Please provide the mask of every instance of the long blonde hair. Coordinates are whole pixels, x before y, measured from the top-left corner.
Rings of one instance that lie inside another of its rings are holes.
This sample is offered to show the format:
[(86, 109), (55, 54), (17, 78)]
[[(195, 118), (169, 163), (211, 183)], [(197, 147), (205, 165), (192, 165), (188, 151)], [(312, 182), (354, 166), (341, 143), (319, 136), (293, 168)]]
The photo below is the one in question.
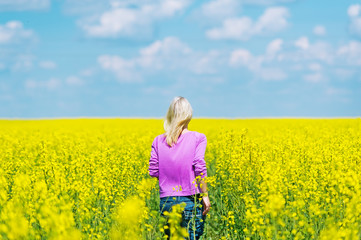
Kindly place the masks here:
[(189, 123), (192, 118), (193, 111), (191, 106), (187, 99), (183, 97), (179, 96), (173, 99), (170, 105), (164, 121), (164, 127), (166, 139), (167, 144), (171, 147), (176, 143), (180, 135), (184, 128), (187, 128)]

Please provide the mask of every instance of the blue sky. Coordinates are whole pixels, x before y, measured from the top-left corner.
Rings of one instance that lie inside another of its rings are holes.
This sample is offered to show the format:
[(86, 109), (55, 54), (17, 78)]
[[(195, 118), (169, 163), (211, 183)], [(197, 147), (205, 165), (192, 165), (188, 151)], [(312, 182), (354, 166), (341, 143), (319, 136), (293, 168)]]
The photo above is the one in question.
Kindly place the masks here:
[(326, 1), (296, 0), (125, 0), (118, 1), (74, 0), (54, 1), (48, 0), (0, 0), (0, 118), (121, 117), (163, 117), (173, 97), (185, 96), (192, 105), (195, 117), (216, 117), (239, 118), (268, 117), (355, 117), (361, 115), (361, 0)]

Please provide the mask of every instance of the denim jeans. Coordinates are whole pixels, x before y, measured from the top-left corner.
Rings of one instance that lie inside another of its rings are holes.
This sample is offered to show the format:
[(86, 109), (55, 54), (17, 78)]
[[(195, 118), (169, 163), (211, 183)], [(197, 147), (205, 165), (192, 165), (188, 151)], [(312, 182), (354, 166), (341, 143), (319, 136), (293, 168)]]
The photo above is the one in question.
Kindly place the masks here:
[[(179, 204), (183, 202), (186, 204), (184, 210), (182, 214), (182, 219), (181, 226), (187, 229), (189, 234), (189, 240), (199, 239), (203, 233), (206, 216), (203, 216), (203, 201), (199, 199), (199, 195), (194, 196), (172, 196), (168, 197), (160, 198), (160, 211), (162, 216), (164, 216), (164, 211), (171, 212), (174, 205)], [(169, 228), (164, 230), (167, 235), (170, 240), (170, 232)], [(195, 222), (195, 231), (193, 228), (193, 222)], [(196, 206), (195, 208), (195, 203), (198, 205), (200, 204), (202, 206)]]

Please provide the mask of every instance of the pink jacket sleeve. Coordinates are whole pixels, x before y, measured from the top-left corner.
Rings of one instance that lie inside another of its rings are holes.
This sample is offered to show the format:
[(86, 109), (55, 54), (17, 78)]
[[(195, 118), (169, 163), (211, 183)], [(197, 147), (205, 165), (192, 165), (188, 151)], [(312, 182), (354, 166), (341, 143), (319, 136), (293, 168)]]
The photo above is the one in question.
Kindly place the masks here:
[[(205, 135), (201, 133), (197, 142), (198, 142), (197, 145), (195, 155), (195, 157), (193, 161), (193, 165), (195, 173), (195, 176), (201, 176), (202, 178), (206, 176), (207, 176), (207, 172), (205, 160), (204, 159), (207, 142), (207, 139)], [(203, 173), (203, 175), (200, 174)]]
[(157, 148), (157, 138), (155, 138), (152, 144), (151, 149), (151, 154), (149, 162), (149, 175), (152, 177), (159, 177), (159, 162)]

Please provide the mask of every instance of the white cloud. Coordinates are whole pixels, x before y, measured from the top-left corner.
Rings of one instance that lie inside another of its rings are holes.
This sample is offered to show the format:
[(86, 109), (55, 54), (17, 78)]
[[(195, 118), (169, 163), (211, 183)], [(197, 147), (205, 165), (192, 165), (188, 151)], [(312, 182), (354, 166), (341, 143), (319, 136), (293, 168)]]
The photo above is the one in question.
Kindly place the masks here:
[(283, 40), (279, 38), (277, 39), (276, 39), (269, 43), (267, 47), (266, 53), (269, 55), (273, 55), (280, 51), (282, 49), (283, 41)]
[(296, 46), (304, 50), (308, 49), (310, 45), (309, 42), (308, 38), (306, 37), (303, 37), (299, 38), (299, 39), (295, 41), (295, 46)]
[[(246, 67), (256, 77), (266, 80), (280, 80), (287, 79), (289, 71), (297, 71), (303, 75), (302, 77), (305, 81), (315, 83), (323, 82), (328, 80), (327, 72), (332, 72), (332, 78), (341, 79), (346, 79), (355, 75), (355, 70), (352, 66), (361, 66), (361, 42), (357, 41), (351, 41), (343, 46), (339, 47), (338, 51), (326, 41), (322, 41), (310, 42), (305, 35), (293, 42), (295, 47), (291, 48), (289, 43), (285, 43), (280, 39), (274, 39), (268, 44), (264, 53), (259, 55), (254, 55), (247, 49), (237, 49), (231, 52), (229, 56), (229, 66), (236, 68)], [(288, 47), (283, 48), (284, 43)], [(331, 69), (327, 68), (331, 65)], [(344, 69), (346, 65), (348, 69)]]
[(351, 41), (346, 45), (342, 46), (338, 49), (337, 53), (340, 58), (348, 63), (348, 64), (353, 65), (361, 65), (361, 42), (357, 41)]
[(302, 74), (305, 81), (316, 83), (327, 80), (324, 70), (324, 63), (332, 64), (334, 69), (340, 61), (344, 63), (352, 60), (354, 65), (361, 57), (361, 44), (356, 41), (341, 47), (337, 53), (334, 50), (327, 42), (323, 41), (309, 42), (308, 38), (304, 36), (296, 41), (297, 48), (283, 48), (283, 45), (290, 46), (290, 44), (279, 38), (273, 40), (267, 45), (264, 53), (259, 55), (254, 55), (247, 49), (236, 49), (230, 52), (213, 50), (206, 52), (200, 52), (194, 51), (176, 37), (169, 37), (156, 41), (145, 47), (139, 50), (139, 55), (131, 58), (124, 58), (120, 56), (113, 56), (107, 55), (99, 56), (98, 61), (101, 68), (114, 74), (120, 81), (129, 82), (143, 81), (144, 77), (164, 71), (171, 72), (173, 71), (198, 74), (213, 75), (226, 67), (239, 68), (246, 68), (252, 73), (254, 77), (270, 81), (283, 80), (288, 78), (288, 71), (293, 70), (298, 70)]
[[(309, 82), (317, 82), (326, 81), (328, 78), (324, 69), (329, 69), (324, 65), (327, 64), (334, 69), (340, 64), (344, 64), (351, 61), (353, 65), (357, 64), (361, 64), (361, 42), (354, 41), (341, 47), (337, 52), (328, 42), (324, 41), (309, 42), (308, 37), (304, 36), (293, 42), (296, 47), (291, 47), (290, 43), (286, 43), (281, 39), (274, 39), (267, 45), (264, 53), (259, 55), (255, 55), (247, 49), (237, 49), (231, 52), (229, 56), (229, 66), (236, 68), (246, 67), (256, 76), (265, 80), (280, 80), (287, 79), (289, 71), (297, 71), (304, 74), (303, 79)], [(349, 72), (341, 72), (332, 76), (336, 76), (344, 73), (349, 75)], [(282, 47), (286, 44), (286, 48)]]
[(326, 33), (326, 29), (325, 27), (321, 25), (318, 25), (314, 27), (313, 32), (314, 34), (320, 36), (324, 36)]
[(14, 72), (28, 71), (32, 69), (33, 68), (35, 56), (31, 55), (20, 55), (18, 56), (17, 56), (14, 64), (12, 65), (11, 70)]
[(212, 50), (207, 53), (198, 57), (195, 63), (190, 66), (193, 72), (197, 73), (198, 74), (214, 74), (218, 72), (219, 68), (219, 66), (221, 66), (225, 63), (224, 57), (221, 52), (214, 50)]
[[(134, 34), (136, 29), (143, 27), (148, 24), (141, 16), (138, 12), (138, 10), (129, 9), (125, 9), (119, 8), (121, 9), (114, 9), (110, 11), (103, 13), (99, 19), (98, 18), (98, 23), (93, 23), (79, 22), (82, 28), (86, 31), (88, 35), (98, 37), (115, 37), (119, 35), (130, 35)], [(139, 14), (139, 18), (137, 17)]]
[(245, 4), (252, 5), (269, 5), (283, 3), (293, 2), (297, 0), (243, 0), (244, 5)]
[(156, 11), (153, 15), (166, 16), (172, 16), (178, 11), (183, 10), (185, 6), (189, 4), (191, 0), (105, 0), (101, 1), (93, 0), (65, 0), (64, 5), (64, 9), (65, 13), (69, 14), (73, 14), (86, 15), (91, 14), (100, 15), (111, 10), (118, 9), (126, 9), (141, 10), (143, 7), (153, 9)]
[(0, 44), (8, 44), (19, 43), (23, 41), (24, 40), (33, 40), (35, 39), (35, 35), (33, 31), (31, 30), (24, 29), (23, 24), (22, 22), (18, 21), (9, 21), (4, 25), (0, 25)]
[(253, 56), (248, 50), (244, 49), (237, 49), (239, 50), (234, 50), (231, 54), (229, 64), (230, 62), (230, 65), (235, 67), (240, 66), (249, 66), (251, 62), (252, 62), (254, 58)]
[(317, 43), (310, 44), (308, 49), (307, 50), (302, 52), (303, 56), (304, 59), (309, 60), (320, 60), (325, 62), (329, 64), (333, 63), (334, 61), (335, 56), (334, 51), (330, 44), (326, 42), (315, 42)]
[(317, 72), (315, 73), (304, 75), (304, 80), (308, 82), (314, 83), (318, 83), (323, 81), (326, 80), (326, 79), (321, 72)]
[(208, 19), (217, 19), (215, 20), (223, 19), (227, 17), (234, 16), (240, 11), (241, 5), (241, 1), (237, 0), (213, 0), (202, 5), (201, 9), (201, 13), (202, 17), (206, 17)]
[(55, 62), (51, 61), (47, 60), (49, 61), (40, 61), (39, 64), (40, 67), (46, 69), (54, 69), (58, 66), (57, 65)]
[(166, 65), (168, 69), (169, 68), (180, 67), (174, 64), (179, 65), (180, 61), (186, 56), (191, 53), (191, 49), (185, 44), (175, 37), (167, 37), (162, 40), (156, 41), (147, 47), (140, 49), (140, 55), (136, 60), (139, 65), (146, 68), (163, 69)]
[(40, 10), (49, 9), (50, 5), (50, 0), (0, 0), (0, 11), (21, 11), (36, 10)]
[(334, 49), (328, 42), (322, 41), (318, 41), (314, 43), (310, 43), (307, 37), (301, 37), (293, 43), (297, 47), (296, 51), (292, 51), (284, 52), (280, 53), (280, 58), (285, 61), (293, 61), (297, 63), (300, 63), (304, 61), (314, 61), (319, 60), (324, 62), (330, 64), (334, 63), (335, 57), (335, 53)]
[(347, 11), (349, 16), (352, 17), (357, 17), (361, 11), (361, 5), (357, 4), (356, 4), (349, 6), (348, 11)]
[(305, 36), (307, 45), (300, 44), (302, 47), (282, 49), (285, 43), (288, 47), (290, 44), (279, 38), (273, 40), (267, 45), (264, 53), (259, 55), (254, 55), (247, 49), (236, 49), (230, 52), (213, 50), (206, 52), (198, 52), (191, 49), (183, 42), (175, 37), (168, 37), (161, 40), (156, 41), (145, 47), (139, 50), (139, 54), (131, 58), (124, 58), (120, 56), (113, 56), (107, 55), (99, 56), (98, 63), (103, 70), (111, 72), (121, 81), (136, 82), (149, 77), (162, 71), (172, 72), (173, 71), (179, 72), (212, 75), (217, 74), (220, 70), (229, 67), (242, 69), (242, 67), (250, 71), (254, 77), (266, 80), (282, 80), (287, 79), (289, 70), (310, 71), (305, 73), (304, 80), (312, 82), (317, 82), (326, 79), (322, 72), (324, 63), (332, 64), (335, 58), (335, 53), (327, 42), (319, 41), (311, 44)]
[(242, 66), (247, 68), (256, 76), (254, 77), (260, 78), (267, 81), (272, 81), (283, 80), (287, 78), (287, 75), (281, 68), (268, 66), (263, 66), (266, 62), (266, 60), (270, 60), (269, 54), (274, 54), (280, 50), (282, 42), (277, 39), (269, 44), (268, 53), (265, 55), (255, 56), (246, 49), (238, 49), (231, 52), (229, 60), (229, 65), (236, 68)]
[(84, 81), (78, 77), (73, 75), (62, 80), (58, 78), (53, 77), (47, 80), (43, 81), (39, 80), (29, 79), (26, 80), (24, 85), (26, 89), (32, 89), (36, 90), (39, 89), (54, 90), (58, 89), (65, 84), (71, 86), (82, 86), (84, 85)]
[(221, 28), (215, 28), (211, 29), (206, 32), (207, 37), (211, 39), (228, 39), (243, 40), (247, 40), (253, 35), (252, 30), (253, 32), (253, 23), (251, 19), (247, 17), (243, 17), (241, 18), (230, 18), (223, 21), (223, 24)]
[[(260, 71), (263, 67), (262, 65), (267, 62), (271, 62), (269, 61), (273, 59), (273, 56), (269, 54), (275, 54), (275, 52), (267, 52), (263, 55), (255, 56), (252, 53), (245, 49), (237, 49), (233, 51), (232, 51), (229, 58), (229, 65), (236, 68), (239, 67), (243, 67), (241, 66), (248, 68), (251, 72), (256, 72)], [(274, 43), (270, 45), (274, 45), (272, 51), (276, 51), (276, 45), (278, 45)], [(268, 51), (271, 51), (272, 47), (268, 47)], [(277, 40), (278, 44), (280, 43)]]
[(192, 65), (195, 61), (193, 56), (191, 56), (192, 50), (185, 44), (176, 37), (167, 37), (162, 40), (156, 41), (144, 48), (140, 49), (138, 56), (129, 59), (125, 59), (119, 56), (114, 56), (104, 55), (98, 57), (98, 62), (102, 69), (114, 73), (119, 81), (128, 82), (138, 82), (143, 81), (142, 76), (145, 72), (151, 73), (166, 69), (167, 71), (171, 71), (175, 69), (190, 70)]
[(151, 28), (150, 28), (153, 23), (158, 20), (170, 17), (183, 10), (188, 4), (188, 0), (166, 0), (160, 1), (147, 1), (136, 4), (136, 6), (129, 4), (112, 4), (112, 9), (106, 11), (100, 14), (96, 14), (88, 18), (81, 19), (78, 23), (83, 30), (90, 36), (97, 37), (108, 37), (131, 36), (135, 36), (141, 34), (146, 34), (150, 32)]
[(259, 34), (270, 33), (278, 32), (284, 29), (288, 26), (288, 23), (286, 19), (290, 16), (288, 9), (284, 7), (271, 7), (267, 9), (266, 10), (255, 25), (255, 32)]
[(247, 40), (256, 35), (266, 35), (281, 31), (281, 30), (285, 29), (288, 25), (287, 19), (290, 15), (288, 9), (283, 7), (271, 7), (266, 9), (264, 13), (259, 18), (255, 23), (248, 17), (233, 18), (229, 18), (224, 20), (221, 27), (211, 29), (206, 32), (207, 37), (211, 39), (226, 39), (243, 40)]
[(103, 55), (98, 57), (98, 62), (102, 69), (109, 71), (115, 74), (118, 80), (122, 82), (141, 82), (142, 80), (140, 76), (135, 70), (135, 64), (133, 60), (127, 60), (122, 58), (118, 56)]
[(49, 90), (55, 89), (59, 87), (60, 87), (61, 83), (62, 82), (58, 79), (56, 78), (52, 78), (50, 79), (44, 83), (46, 88), (51, 89)]
[(167, 37), (162, 40), (155, 41), (147, 47), (143, 48), (139, 51), (139, 56), (133, 59), (137, 66), (148, 72), (152, 72), (165, 69), (169, 71), (180, 69), (183, 71), (189, 71), (198, 74), (214, 74), (219, 70), (219, 66), (223, 65), (226, 63), (228, 56), (226, 56), (220, 51), (210, 51), (205, 53), (201, 52), (195, 52), (187, 45), (175, 37)]
[(361, 5), (357, 4), (353, 5), (351, 5), (348, 9), (348, 14), (350, 18), (350, 23), (349, 28), (351, 33), (356, 35), (361, 36), (361, 13)]
[(350, 90), (341, 88), (329, 87), (325, 90), (325, 93), (328, 95), (346, 95), (350, 93)]
[(170, 17), (174, 15), (178, 12), (182, 10), (188, 5), (188, 1), (184, 0), (164, 0), (160, 2), (160, 6), (154, 6), (158, 8), (157, 11), (156, 16), (162, 18), (165, 16)]

